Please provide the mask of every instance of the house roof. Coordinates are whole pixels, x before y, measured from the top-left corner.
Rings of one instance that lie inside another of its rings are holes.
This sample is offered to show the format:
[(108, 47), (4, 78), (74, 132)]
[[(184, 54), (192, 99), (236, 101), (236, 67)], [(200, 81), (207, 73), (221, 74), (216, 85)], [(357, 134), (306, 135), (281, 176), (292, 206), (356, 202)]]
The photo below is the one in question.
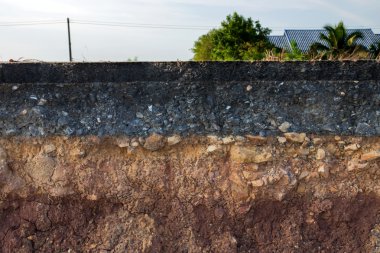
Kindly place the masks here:
[(290, 50), (290, 45), (285, 36), (283, 35), (279, 36), (268, 36), (269, 41), (277, 47), (287, 49), (285, 50)]
[[(316, 42), (319, 42), (326, 45), (326, 43), (319, 38), (321, 33), (327, 35), (327, 31), (322, 29), (304, 30), (300, 30), (286, 29), (283, 36), (269, 36), (269, 40), (276, 46), (281, 48), (288, 49), (290, 48), (290, 42), (295, 41), (300, 50), (304, 52), (308, 51), (311, 45)], [(373, 33), (372, 29), (347, 29), (348, 35), (355, 31), (360, 31), (363, 35), (363, 39), (358, 39), (357, 43), (364, 46), (368, 48), (373, 44), (379, 41), (379, 35)], [(271, 37), (276, 37), (272, 39)], [(286, 43), (286, 46), (283, 44)], [(284, 38), (277, 38), (282, 37)]]
[(377, 41), (380, 42), (380, 34), (375, 34), (376, 38), (377, 36)]

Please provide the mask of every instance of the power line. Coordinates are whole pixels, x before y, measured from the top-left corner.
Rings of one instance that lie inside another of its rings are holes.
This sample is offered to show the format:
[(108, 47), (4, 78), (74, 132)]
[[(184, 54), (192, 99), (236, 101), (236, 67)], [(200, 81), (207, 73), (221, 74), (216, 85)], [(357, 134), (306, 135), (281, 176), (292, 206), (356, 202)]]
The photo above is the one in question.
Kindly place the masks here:
[(159, 29), (170, 29), (191, 30), (208, 30), (213, 29), (213, 27), (201, 26), (195, 26), (175, 25), (149, 24), (130, 23), (114, 22), (104, 22), (88, 21), (72, 20), (71, 23), (76, 24), (86, 25), (101, 26), (116, 27), (137, 28)]
[[(170, 29), (193, 30), (210, 30), (218, 27), (216, 26), (194, 25), (180, 25), (164, 24), (142, 23), (119, 22), (113, 21), (105, 21), (83, 20), (79, 20), (74, 19), (69, 22), (81, 25), (101, 26), (116, 27), (137, 28), (160, 29)], [(17, 26), (32, 26), (45, 25), (62, 24), (67, 22), (64, 20), (39, 20), (37, 21), (28, 21), (6, 22), (0, 22), (0, 27)], [(323, 27), (309, 26), (293, 26), (281, 27), (275, 26), (277, 27), (268, 27), (273, 31), (283, 31), (287, 29), (323, 29)], [(368, 28), (367, 26), (358, 26), (354, 27), (349, 27), (349, 29), (353, 29)], [(379, 31), (380, 27), (371, 27), (370, 29)]]
[(65, 23), (65, 21), (61, 20), (45, 20), (43, 21), (27, 21), (9, 22), (2, 22), (1, 21), (0, 26), (28, 26), (39, 25), (43, 25), (58, 24)]

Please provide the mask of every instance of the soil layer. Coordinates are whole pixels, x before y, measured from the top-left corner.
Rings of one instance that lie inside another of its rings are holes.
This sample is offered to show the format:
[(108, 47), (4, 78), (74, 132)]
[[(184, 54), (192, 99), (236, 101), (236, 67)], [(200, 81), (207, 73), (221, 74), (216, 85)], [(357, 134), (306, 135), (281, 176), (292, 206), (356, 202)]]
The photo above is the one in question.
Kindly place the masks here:
[(219, 136), (191, 137), (151, 135), (145, 138), (112, 137), (102, 138), (93, 136), (81, 137), (54, 137), (38, 138), (12, 137), (0, 139), (0, 252), (380, 252), (380, 187), (378, 183), (380, 160), (380, 137), (321, 136), (296, 133), (286, 133), (278, 137), (242, 136)]

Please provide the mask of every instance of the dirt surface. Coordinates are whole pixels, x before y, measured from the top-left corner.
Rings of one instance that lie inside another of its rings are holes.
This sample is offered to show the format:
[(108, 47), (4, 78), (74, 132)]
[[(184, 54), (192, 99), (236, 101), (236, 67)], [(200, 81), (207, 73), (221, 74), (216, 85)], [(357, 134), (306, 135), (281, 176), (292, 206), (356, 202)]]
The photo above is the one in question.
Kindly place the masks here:
[(380, 141), (379, 137), (320, 136), (286, 132), (283, 136), (266, 138), (258, 136), (210, 136), (200, 137), (162, 136), (155, 134), (145, 138), (110, 137), (102, 138), (91, 136), (77, 138), (61, 137), (32, 138), (18, 137), (0, 139), (0, 252), (380, 252), (380, 187), (378, 180), (380, 173)]
[(188, 205), (175, 199), (162, 199), (157, 202), (155, 208), (150, 207), (141, 213), (130, 213), (124, 204), (101, 200), (95, 201), (65, 198), (59, 199), (42, 196), (31, 199), (15, 200), (3, 202), (0, 223), (0, 236), (2, 252), (201, 252), (370, 252), (369, 238), (374, 224), (379, 223), (380, 199), (372, 195), (361, 194), (353, 198), (333, 198), (311, 201), (304, 197), (290, 197), (283, 201), (264, 200), (256, 202), (247, 213), (234, 216), (229, 215), (226, 206), (219, 202), (210, 207), (203, 203), (199, 203), (190, 210)]

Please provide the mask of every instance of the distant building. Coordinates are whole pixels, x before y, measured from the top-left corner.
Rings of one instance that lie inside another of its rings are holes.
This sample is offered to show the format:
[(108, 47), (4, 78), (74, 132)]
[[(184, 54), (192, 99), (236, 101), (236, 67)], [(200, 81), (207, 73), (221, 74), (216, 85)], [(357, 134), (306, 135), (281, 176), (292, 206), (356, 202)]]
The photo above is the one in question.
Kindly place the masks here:
[[(271, 42), (277, 47), (282, 48), (289, 51), (292, 47), (290, 45), (291, 41), (296, 41), (297, 45), (302, 52), (307, 52), (312, 44), (316, 42), (319, 42), (326, 45), (326, 43), (320, 40), (320, 32), (327, 35), (327, 31), (320, 29), (304, 30), (300, 30), (286, 29), (283, 36), (278, 36), (272, 35), (268, 36), (270, 42)], [(358, 44), (362, 45), (368, 49), (371, 45), (376, 43), (380, 41), (380, 34), (376, 34), (370, 29), (347, 29), (348, 34), (349, 34), (355, 31), (360, 31), (363, 35), (363, 39), (358, 39), (357, 42)]]

